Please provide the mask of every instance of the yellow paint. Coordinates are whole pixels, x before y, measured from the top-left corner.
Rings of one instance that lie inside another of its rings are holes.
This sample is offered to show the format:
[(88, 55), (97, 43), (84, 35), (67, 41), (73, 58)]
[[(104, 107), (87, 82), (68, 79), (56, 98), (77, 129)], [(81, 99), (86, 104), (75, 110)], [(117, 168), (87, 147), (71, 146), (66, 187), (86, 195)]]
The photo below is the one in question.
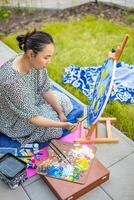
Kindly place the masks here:
[(108, 68), (107, 70), (102, 72), (101, 78), (104, 80), (105, 80), (108, 74)]
[(102, 87), (101, 92), (103, 94), (105, 90), (106, 86), (106, 85), (105, 83)]
[(97, 112), (99, 107), (99, 102), (98, 102), (95, 109), (95, 112)]
[(77, 163), (80, 165), (81, 170), (85, 170), (88, 169), (89, 165), (89, 160), (88, 160), (84, 157), (83, 157), (79, 159)]

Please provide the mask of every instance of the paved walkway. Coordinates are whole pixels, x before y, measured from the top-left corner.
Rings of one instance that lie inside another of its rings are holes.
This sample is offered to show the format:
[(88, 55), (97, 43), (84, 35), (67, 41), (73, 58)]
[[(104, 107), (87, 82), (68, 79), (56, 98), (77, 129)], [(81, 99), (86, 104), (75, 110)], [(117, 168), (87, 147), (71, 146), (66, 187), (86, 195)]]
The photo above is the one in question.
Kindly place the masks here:
[[(37, 8), (54, 9), (63, 9), (71, 7), (80, 5), (85, 3), (92, 2), (94, 2), (91, 0), (8, 0), (8, 3), (5, 4), (12, 6), (29, 7)], [(108, 3), (115, 4), (127, 7), (134, 7), (134, 0), (98, 0), (98, 2), (103, 2)], [(1, 5), (4, 3), (2, 2), (0, 4)]]
[[(120, 131), (113, 127), (112, 128), (113, 136), (118, 137), (120, 141), (118, 144), (96, 144), (97, 152), (96, 157), (109, 169), (110, 173), (110, 179), (99, 187), (96, 188), (84, 195), (78, 200), (134, 200), (134, 142), (121, 133)], [(2, 182), (0, 182), (0, 199), (3, 200), (47, 200), (55, 200), (57, 199), (48, 187), (42, 180), (39, 176), (36, 175), (27, 181), (21, 186), (15, 190), (10, 189)], [(0, 42), (0, 60), (6, 61), (6, 60), (11, 57), (16, 53), (7, 47), (7, 46)], [(105, 131), (105, 127), (100, 123), (99, 132), (102, 136)]]

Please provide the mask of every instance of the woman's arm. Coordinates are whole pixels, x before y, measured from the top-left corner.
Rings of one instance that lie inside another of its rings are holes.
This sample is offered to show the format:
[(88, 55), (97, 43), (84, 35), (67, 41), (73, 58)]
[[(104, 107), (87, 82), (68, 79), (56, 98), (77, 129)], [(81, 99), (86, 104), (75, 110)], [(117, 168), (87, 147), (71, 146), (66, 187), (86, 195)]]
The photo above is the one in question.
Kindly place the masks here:
[(66, 118), (62, 110), (62, 108), (56, 99), (52, 91), (50, 90), (46, 91), (48, 92), (42, 93), (44, 99), (52, 106), (59, 116), (60, 120), (62, 121), (66, 121)]
[(45, 118), (41, 116), (35, 116), (37, 117), (33, 117), (27, 120), (29, 121), (29, 122), (35, 125), (45, 128), (50, 127), (61, 128), (65, 128), (69, 130), (76, 126), (77, 128), (77, 124), (73, 124), (68, 122), (60, 122)]

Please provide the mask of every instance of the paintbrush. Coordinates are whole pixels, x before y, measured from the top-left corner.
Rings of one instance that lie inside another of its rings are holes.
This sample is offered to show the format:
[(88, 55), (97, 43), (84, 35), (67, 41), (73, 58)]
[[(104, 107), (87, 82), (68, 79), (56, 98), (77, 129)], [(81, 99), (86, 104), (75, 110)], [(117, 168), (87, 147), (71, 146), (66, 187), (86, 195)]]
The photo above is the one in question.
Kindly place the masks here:
[[(86, 119), (87, 119), (88, 116), (84, 117), (83, 119), (79, 120), (80, 123), (84, 121)], [(68, 130), (71, 131), (75, 128), (75, 127), (76, 126), (72, 126), (72, 128)]]
[(56, 145), (55, 146), (52, 142), (49, 144), (50, 148), (62, 159), (63, 157), (65, 162), (66, 160), (69, 164), (73, 165), (72, 164), (67, 158), (66, 155), (57, 148)]
[(61, 151), (60, 152), (60, 148), (59, 150), (55, 144), (51, 142), (51, 143), (58, 152), (71, 164), (69, 160), (67, 158), (65, 154)]

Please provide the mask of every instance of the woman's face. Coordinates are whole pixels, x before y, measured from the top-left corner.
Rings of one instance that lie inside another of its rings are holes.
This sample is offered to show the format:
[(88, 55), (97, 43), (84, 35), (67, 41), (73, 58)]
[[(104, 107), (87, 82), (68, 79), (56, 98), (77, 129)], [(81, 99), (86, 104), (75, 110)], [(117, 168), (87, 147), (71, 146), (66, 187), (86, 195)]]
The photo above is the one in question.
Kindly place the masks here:
[(40, 70), (44, 68), (44, 67), (47, 68), (47, 66), (51, 61), (52, 55), (53, 57), (54, 51), (55, 49), (54, 44), (50, 43), (51, 44), (47, 44), (43, 49), (41, 52), (39, 52), (33, 56), (31, 60), (32, 64), (33, 65), (35, 69)]

